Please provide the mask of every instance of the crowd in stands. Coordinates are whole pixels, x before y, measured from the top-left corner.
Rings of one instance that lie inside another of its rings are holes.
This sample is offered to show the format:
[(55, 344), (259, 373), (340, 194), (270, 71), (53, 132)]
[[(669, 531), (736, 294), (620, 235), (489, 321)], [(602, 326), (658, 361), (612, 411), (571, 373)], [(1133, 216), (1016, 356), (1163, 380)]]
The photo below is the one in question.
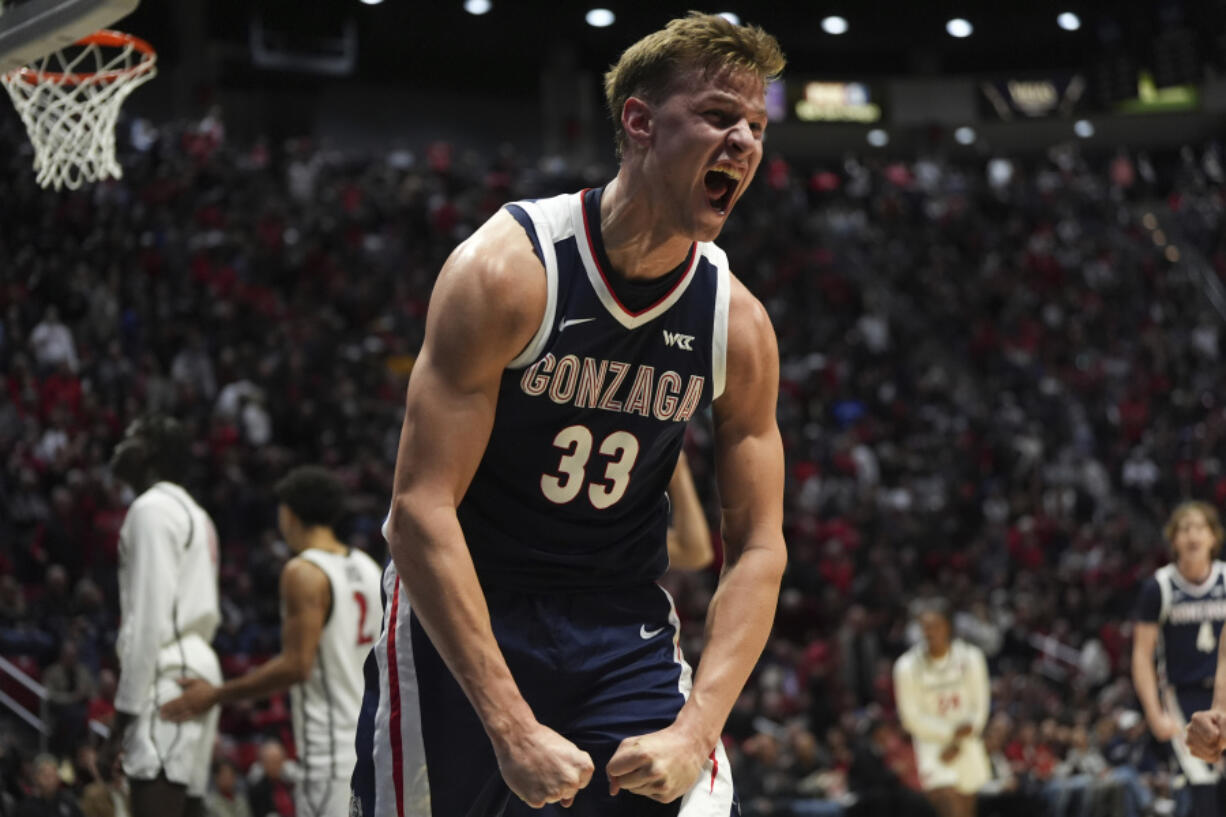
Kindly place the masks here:
[[(995, 776), (980, 813), (1124, 814), (1174, 808), (1179, 789), (1138, 713), (1128, 676), (1130, 611), (1139, 582), (1168, 558), (1159, 524), (1180, 497), (1226, 502), (1226, 378), (1219, 329), (1196, 268), (1226, 277), (1226, 196), (1216, 145), (1168, 156), (1086, 155), (1067, 147), (1031, 157), (852, 158), (813, 169), (771, 155), (720, 239), (734, 270), (768, 307), (779, 338), (782, 370), (779, 415), (787, 454), (786, 535), (791, 555), (772, 638), (726, 729), (745, 815), (926, 814), (911, 753), (894, 711), (890, 665), (917, 638), (908, 603), (934, 593), (955, 602), (957, 634), (984, 649), (992, 674), (993, 715), (986, 736)], [(347, 541), (384, 558), (380, 527), (388, 497), (405, 392), (434, 276), (451, 249), (503, 203), (602, 183), (613, 170), (536, 161), (509, 150), (474, 155), (442, 144), (372, 156), (327, 150), (304, 140), (281, 146), (228, 144), (218, 120), (144, 130), (124, 151), (125, 177), (63, 194), (38, 189), (16, 121), (0, 121), (0, 442), (0, 653), (47, 687), (48, 755), (33, 758), (11, 728), (0, 742), (0, 814), (9, 817), (21, 801), (70, 793), (89, 814), (103, 814), (114, 792), (92, 762), (88, 721), (108, 722), (115, 678), (117, 536), (129, 497), (106, 464), (127, 421), (150, 409), (181, 418), (195, 442), (189, 488), (215, 519), (220, 537), (224, 621), (215, 644), (229, 677), (278, 649), (277, 575), (289, 552), (276, 533), (272, 483), (289, 468), (309, 461), (333, 468), (350, 488)], [(292, 745), (284, 700), (225, 709), (210, 815), (287, 814), (293, 775), (279, 747)], [(683, 645), (692, 662), (701, 655), (702, 618), (719, 569), (665, 577), (684, 621)], [(691, 469), (715, 519), (709, 420), (699, 419), (688, 437)]]

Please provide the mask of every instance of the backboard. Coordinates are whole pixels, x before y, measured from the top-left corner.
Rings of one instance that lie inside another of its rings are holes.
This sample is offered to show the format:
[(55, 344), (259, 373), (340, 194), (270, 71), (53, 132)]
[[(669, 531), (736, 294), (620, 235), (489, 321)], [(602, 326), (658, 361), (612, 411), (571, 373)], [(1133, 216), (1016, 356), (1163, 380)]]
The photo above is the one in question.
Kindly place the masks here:
[(0, 74), (28, 64), (91, 33), (107, 27), (133, 11), (139, 4), (139, 0), (0, 0)]

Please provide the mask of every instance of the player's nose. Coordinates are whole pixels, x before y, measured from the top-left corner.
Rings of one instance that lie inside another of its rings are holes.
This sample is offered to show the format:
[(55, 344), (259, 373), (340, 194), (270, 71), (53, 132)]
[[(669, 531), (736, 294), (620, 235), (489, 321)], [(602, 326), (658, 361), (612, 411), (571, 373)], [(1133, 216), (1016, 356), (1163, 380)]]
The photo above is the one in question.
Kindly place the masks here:
[(749, 150), (754, 140), (751, 128), (748, 121), (742, 117), (728, 132), (725, 142), (730, 153), (734, 156), (740, 156)]

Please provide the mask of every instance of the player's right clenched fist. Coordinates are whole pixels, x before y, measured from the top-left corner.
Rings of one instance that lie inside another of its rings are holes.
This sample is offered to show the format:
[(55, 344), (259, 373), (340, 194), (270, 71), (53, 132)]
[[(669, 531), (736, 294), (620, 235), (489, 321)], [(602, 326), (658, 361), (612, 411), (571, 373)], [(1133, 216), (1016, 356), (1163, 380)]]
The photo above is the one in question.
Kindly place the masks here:
[(1193, 755), (1207, 762), (1213, 763), (1220, 759), (1226, 743), (1226, 712), (1216, 709), (1194, 713), (1187, 728), (1186, 741), (1189, 749)]
[(540, 808), (549, 803), (558, 802), (567, 807), (571, 805), (578, 791), (588, 785), (595, 767), (590, 756), (557, 732), (539, 723), (533, 728), (511, 736), (495, 749), (502, 776), (512, 792), (531, 807)]

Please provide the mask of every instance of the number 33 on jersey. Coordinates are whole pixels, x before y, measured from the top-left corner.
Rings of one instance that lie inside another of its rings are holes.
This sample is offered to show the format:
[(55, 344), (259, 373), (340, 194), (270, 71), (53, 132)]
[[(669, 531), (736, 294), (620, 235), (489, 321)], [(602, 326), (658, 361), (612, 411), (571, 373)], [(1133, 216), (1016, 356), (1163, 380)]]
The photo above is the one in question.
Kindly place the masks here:
[(523, 226), (546, 273), (547, 304), (535, 337), (503, 374), (491, 440), (457, 513), (482, 582), (510, 585), (525, 591), (624, 585), (655, 581), (667, 567), (665, 543), (669, 509), (665, 491), (682, 444), (687, 422), (719, 397), (724, 387), (730, 277), (725, 254), (712, 244), (694, 243), (669, 290), (652, 294), (657, 300), (636, 311), (624, 306), (610, 286), (610, 268), (599, 238), (599, 190), (509, 205), (507, 210)]

